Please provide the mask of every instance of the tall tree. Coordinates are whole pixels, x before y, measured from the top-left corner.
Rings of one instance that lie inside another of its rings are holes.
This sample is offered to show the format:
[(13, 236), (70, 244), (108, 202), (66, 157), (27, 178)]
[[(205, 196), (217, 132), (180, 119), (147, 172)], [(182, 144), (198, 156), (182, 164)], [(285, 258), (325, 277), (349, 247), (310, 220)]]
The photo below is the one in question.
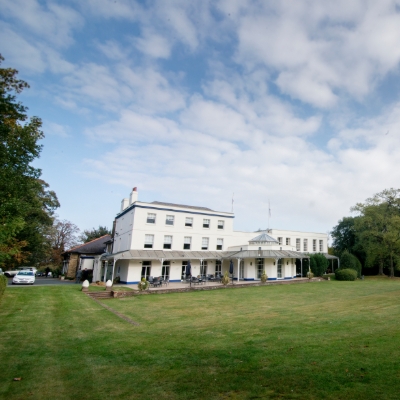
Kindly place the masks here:
[(60, 220), (55, 218), (52, 226), (48, 233), (49, 246), (51, 250), (50, 257), (48, 261), (54, 265), (61, 266), (62, 262), (62, 258), (61, 254), (65, 251), (77, 245), (79, 242), (77, 235), (79, 233), (79, 229), (76, 225), (71, 222), (67, 220)]
[(360, 216), (355, 223), (355, 227), (368, 259), (368, 263), (378, 262), (380, 267), (379, 273), (383, 274), (383, 263), (385, 258), (389, 258), (390, 276), (394, 277), (394, 263), (400, 253), (400, 189), (395, 189), (391, 188), (383, 191), (366, 200), (365, 203), (358, 203), (351, 210), (358, 212)]
[(103, 226), (99, 226), (98, 228), (94, 228), (90, 230), (84, 230), (82, 235), (80, 236), (80, 240), (84, 243), (86, 243), (97, 238), (101, 237), (105, 235), (111, 235), (111, 232), (107, 227)]
[[(39, 157), (42, 146), (37, 142), (45, 136), (41, 130), (41, 120), (34, 116), (28, 121), (27, 108), (16, 100), (16, 95), (29, 86), (26, 82), (17, 79), (18, 70), (10, 68), (0, 68), (0, 265), (7, 264), (14, 266), (25, 261), (36, 262), (38, 254), (45, 246), (45, 238), (43, 234), (47, 227), (52, 226), (52, 213), (59, 205), (56, 195), (53, 191), (48, 190), (48, 185), (40, 179), (41, 170), (33, 167), (31, 164), (33, 160)], [(4, 59), (0, 54), (0, 64)]]
[(336, 255), (339, 256), (345, 251), (352, 252), (356, 245), (356, 232), (354, 224), (355, 224), (355, 217), (345, 217), (341, 220), (340, 220), (330, 233), (333, 240), (333, 244), (332, 246), (334, 250)]

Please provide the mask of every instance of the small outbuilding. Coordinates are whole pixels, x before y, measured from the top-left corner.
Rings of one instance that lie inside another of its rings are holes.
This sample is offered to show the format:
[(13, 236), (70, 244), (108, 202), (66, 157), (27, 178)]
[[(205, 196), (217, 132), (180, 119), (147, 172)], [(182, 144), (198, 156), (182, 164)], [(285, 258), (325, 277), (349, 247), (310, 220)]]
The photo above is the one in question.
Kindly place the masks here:
[(95, 257), (100, 255), (106, 252), (107, 244), (111, 242), (111, 235), (105, 235), (99, 238), (98, 238), (86, 243), (76, 246), (63, 253), (62, 252), (63, 260), (63, 267), (62, 272), (68, 278), (75, 278), (77, 271), (86, 269), (90, 271), (93, 271)]

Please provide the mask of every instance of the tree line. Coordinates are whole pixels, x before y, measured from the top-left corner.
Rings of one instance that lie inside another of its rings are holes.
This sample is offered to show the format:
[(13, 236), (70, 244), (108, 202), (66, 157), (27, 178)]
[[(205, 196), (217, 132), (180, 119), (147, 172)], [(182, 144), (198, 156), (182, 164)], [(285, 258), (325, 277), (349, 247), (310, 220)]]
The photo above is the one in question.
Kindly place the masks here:
[(364, 268), (376, 268), (378, 274), (382, 276), (387, 269), (390, 277), (394, 277), (396, 271), (400, 266), (400, 189), (386, 189), (365, 200), (365, 203), (358, 203), (350, 209), (356, 215), (342, 218), (332, 230), (331, 234), (333, 241), (332, 249), (334, 254), (342, 258), (347, 254), (353, 255), (360, 261)]
[[(18, 70), (11, 68), (0, 68), (0, 268), (12, 268), (22, 265), (52, 265), (57, 266), (61, 265), (62, 259), (61, 254), (66, 250), (80, 243), (84, 243), (109, 233), (109, 229), (101, 226), (88, 230), (84, 230), (80, 237), (78, 227), (70, 221), (60, 220), (55, 213), (60, 204), (55, 192), (50, 190), (49, 186), (41, 177), (43, 171), (32, 166), (32, 162), (39, 157), (42, 149), (40, 142), (44, 137), (41, 118), (35, 117), (28, 118), (27, 107), (17, 100), (17, 95), (29, 87), (28, 83), (17, 78)], [(0, 66), (4, 59), (0, 54)]]

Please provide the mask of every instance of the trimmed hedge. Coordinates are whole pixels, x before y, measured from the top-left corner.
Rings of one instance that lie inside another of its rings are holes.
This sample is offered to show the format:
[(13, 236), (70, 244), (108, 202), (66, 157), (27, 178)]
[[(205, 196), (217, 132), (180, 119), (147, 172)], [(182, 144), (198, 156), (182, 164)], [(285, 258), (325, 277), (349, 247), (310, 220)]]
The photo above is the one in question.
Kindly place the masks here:
[(8, 283), (8, 282), (7, 278), (3, 275), (0, 275), (0, 302), (1, 300), (3, 295), (6, 287)]
[[(314, 275), (314, 276), (321, 277), (326, 271), (328, 267), (329, 263), (327, 259), (323, 254), (319, 253), (314, 253), (316, 254), (309, 254), (310, 258), (310, 268)], [(305, 276), (307, 276), (308, 268), (307, 269), (306, 273), (305, 271)], [(303, 264), (303, 269), (304, 267), (304, 262)]]
[(353, 270), (355, 269), (348, 268), (346, 269), (337, 269), (335, 272), (335, 276), (336, 280), (347, 281), (355, 281), (357, 278), (357, 271)]
[(340, 268), (341, 270), (348, 269), (352, 269), (356, 271), (358, 279), (359, 278), (361, 278), (362, 267), (361, 263), (356, 256), (346, 251), (345, 251), (340, 258)]

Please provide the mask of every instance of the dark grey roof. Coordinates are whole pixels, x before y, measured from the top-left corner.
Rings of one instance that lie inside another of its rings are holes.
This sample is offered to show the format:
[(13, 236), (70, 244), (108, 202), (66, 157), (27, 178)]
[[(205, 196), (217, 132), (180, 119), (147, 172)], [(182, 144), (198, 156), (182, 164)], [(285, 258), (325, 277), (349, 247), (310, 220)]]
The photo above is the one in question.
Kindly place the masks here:
[(105, 252), (106, 247), (105, 243), (110, 241), (111, 240), (111, 236), (109, 235), (105, 235), (101, 237), (93, 240), (87, 243), (82, 244), (74, 247), (70, 249), (63, 253), (64, 254), (68, 253), (89, 254), (101, 254)]
[(278, 243), (278, 241), (264, 232), (256, 237), (250, 240), (249, 239), (249, 243), (254, 242), (267, 242)]
[(159, 205), (164, 206), (175, 207), (184, 208), (201, 210), (208, 211), (215, 211), (211, 209), (210, 208), (194, 206), (185, 205), (170, 203), (161, 202), (157, 201), (153, 201), (151, 204)]
[(326, 257), (324, 258), (331, 259), (339, 259), (339, 257), (334, 256), (327, 253), (321, 253)]

